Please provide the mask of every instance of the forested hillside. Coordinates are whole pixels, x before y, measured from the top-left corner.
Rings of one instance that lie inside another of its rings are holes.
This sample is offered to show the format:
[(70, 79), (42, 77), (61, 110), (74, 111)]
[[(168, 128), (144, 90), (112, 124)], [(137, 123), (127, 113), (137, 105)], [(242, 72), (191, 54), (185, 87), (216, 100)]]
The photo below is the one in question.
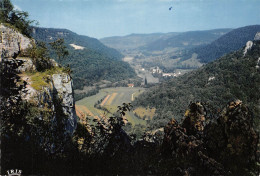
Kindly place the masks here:
[(247, 41), (252, 40), (253, 40), (256, 33), (256, 32), (260, 31), (260, 25), (251, 25), (253, 26), (248, 26), (235, 29), (228, 33), (222, 36), (218, 39), (207, 45), (194, 48), (189, 51), (188, 52), (184, 58), (190, 58), (193, 53), (197, 53), (198, 55), (197, 59), (198, 59), (203, 63), (207, 63), (212, 61), (230, 52), (235, 51), (239, 49), (244, 46)]
[(135, 106), (154, 107), (156, 108), (156, 117), (152, 120), (151, 125), (154, 129), (165, 125), (169, 118), (173, 117), (180, 120), (183, 116), (185, 107), (189, 105), (190, 101), (200, 101), (206, 103), (214, 113), (217, 113), (219, 109), (224, 103), (235, 99), (239, 99), (249, 105), (251, 111), (255, 113), (255, 117), (260, 114), (259, 104), (260, 94), (260, 81), (259, 68), (260, 46), (259, 41), (255, 41), (253, 47), (249, 50), (248, 50), (246, 55), (243, 54), (244, 50), (242, 49), (236, 52), (227, 55), (213, 62), (206, 65), (195, 71), (186, 74), (180, 77), (175, 78), (167, 82), (161, 84), (151, 89), (142, 95), (134, 102)]
[(100, 42), (96, 39), (85, 36), (77, 35), (77, 34), (65, 29), (38, 28), (34, 28), (33, 32), (33, 36), (37, 41), (52, 42), (59, 38), (64, 38), (65, 43), (68, 49), (69, 53), (68, 57), (63, 60), (61, 64), (65, 65), (69, 64), (73, 72), (74, 84), (75, 88), (78, 89), (83, 88), (83, 86), (88, 86), (103, 80), (114, 82), (129, 78), (136, 76), (134, 70), (126, 63), (121, 60), (123, 55), (114, 49), (107, 47)]
[(162, 33), (144, 34), (132, 34), (125, 36), (120, 36), (108, 37), (100, 39), (101, 42), (110, 47), (115, 48), (121, 51), (134, 49), (148, 45), (148, 44), (160, 39), (166, 39), (179, 34), (178, 32), (173, 32), (171, 33)]
[(200, 45), (207, 44), (217, 39), (222, 35), (230, 31), (232, 29), (213, 29), (215, 30), (199, 31), (192, 31), (180, 33), (181, 34), (171, 36), (171, 37), (159, 39), (153, 42), (147, 44), (143, 49), (150, 51), (157, 50), (163, 50), (167, 48), (172, 48), (181, 47), (188, 48)]

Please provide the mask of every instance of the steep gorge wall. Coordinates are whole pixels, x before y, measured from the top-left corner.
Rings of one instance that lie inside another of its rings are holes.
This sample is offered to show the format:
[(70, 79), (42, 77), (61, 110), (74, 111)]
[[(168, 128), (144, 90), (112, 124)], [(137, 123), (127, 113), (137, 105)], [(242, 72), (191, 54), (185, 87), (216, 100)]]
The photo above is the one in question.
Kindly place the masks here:
[(67, 120), (67, 130), (71, 133), (75, 130), (77, 122), (75, 107), (74, 95), (73, 88), (73, 84), (71, 76), (67, 74), (53, 74), (52, 77), (53, 92), (54, 96), (58, 96), (62, 101), (61, 102), (61, 107), (62, 105), (64, 115), (66, 115), (68, 119)]
[[(48, 84), (44, 85), (39, 89), (37, 89), (32, 86), (33, 82), (32, 78), (33, 74), (37, 74), (36, 67), (33, 62), (31, 58), (21, 58), (17, 57), (19, 54), (21, 52), (32, 46), (34, 40), (26, 37), (15, 30), (11, 28), (4, 26), (2, 23), (0, 26), (0, 50), (1, 58), (0, 63), (4, 60), (12, 60), (12, 62), (24, 62), (16, 71), (20, 74), (22, 80), (27, 82), (26, 86), (25, 91), (22, 96), (24, 100), (34, 102), (40, 109), (44, 109), (50, 112), (49, 114), (52, 114), (50, 118), (55, 119), (57, 114), (57, 106), (61, 107), (63, 114), (66, 119), (66, 132), (72, 134), (76, 128), (77, 121), (77, 117), (75, 111), (75, 105), (73, 87), (73, 81), (70, 75), (61, 71), (55, 72), (49, 75), (47, 75), (48, 79)], [(53, 67), (57, 67), (57, 63), (54, 60), (50, 61)], [(31, 74), (27, 75), (26, 72), (31, 72)]]

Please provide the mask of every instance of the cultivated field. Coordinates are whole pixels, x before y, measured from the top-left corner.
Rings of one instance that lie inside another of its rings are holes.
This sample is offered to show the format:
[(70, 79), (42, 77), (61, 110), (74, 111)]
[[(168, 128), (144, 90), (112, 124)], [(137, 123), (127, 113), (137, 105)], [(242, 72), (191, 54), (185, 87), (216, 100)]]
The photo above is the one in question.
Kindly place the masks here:
[(155, 110), (157, 109), (153, 108), (152, 109), (148, 108), (139, 107), (135, 109), (134, 112), (136, 114), (142, 119), (148, 120), (152, 120), (153, 116), (154, 118), (155, 112)]
[[(124, 103), (129, 103), (142, 93), (144, 90), (144, 88), (134, 87), (133, 88), (127, 87), (119, 87), (117, 88), (111, 88), (101, 89), (99, 93), (93, 96), (87, 97), (83, 99), (76, 102), (76, 110), (78, 115), (85, 114), (88, 116), (93, 117), (96, 119), (101, 118), (104, 116), (109, 117), (113, 114), (110, 114), (113, 113), (117, 111), (117, 107), (122, 105)], [(145, 125), (146, 121), (142, 119), (136, 117), (132, 111), (128, 112), (127, 111), (126, 117), (128, 121), (132, 123), (132, 125), (140, 124)], [(111, 113), (107, 113), (102, 110), (98, 109), (93, 106), (97, 104), (107, 109)]]

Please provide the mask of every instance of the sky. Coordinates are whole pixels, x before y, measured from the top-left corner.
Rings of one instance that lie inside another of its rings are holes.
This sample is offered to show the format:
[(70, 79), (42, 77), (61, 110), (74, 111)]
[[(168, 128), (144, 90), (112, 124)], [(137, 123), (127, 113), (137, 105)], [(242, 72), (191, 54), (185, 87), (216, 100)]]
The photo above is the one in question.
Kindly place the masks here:
[(236, 28), (249, 25), (260, 24), (260, 0), (11, 0), (16, 9), (26, 11), (30, 14), (30, 19), (38, 21), (40, 27), (65, 28), (82, 35), (86, 35), (92, 37), (99, 38), (114, 36), (122, 36), (134, 33), (154, 33), (179, 32), (199, 30), (204, 30), (222, 28)]

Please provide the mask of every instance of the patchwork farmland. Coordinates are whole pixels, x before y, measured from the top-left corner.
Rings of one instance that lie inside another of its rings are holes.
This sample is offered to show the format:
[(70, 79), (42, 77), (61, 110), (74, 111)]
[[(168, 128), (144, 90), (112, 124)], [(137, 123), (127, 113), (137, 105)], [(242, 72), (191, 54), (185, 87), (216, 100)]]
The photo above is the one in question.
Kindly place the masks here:
[[(124, 103), (129, 103), (135, 99), (138, 96), (145, 90), (144, 88), (134, 87), (133, 88), (127, 87), (119, 87), (115, 88), (111, 88), (101, 89), (99, 93), (95, 95), (88, 97), (85, 98), (76, 102), (76, 110), (77, 114), (80, 118), (84, 115), (97, 119), (112, 116), (112, 112), (113, 113), (117, 111), (117, 107), (122, 105)], [(135, 116), (133, 111), (131, 111), (126, 113), (126, 119), (133, 125), (140, 124), (145, 125), (146, 121)], [(97, 109), (94, 105), (98, 105), (102, 107), (102, 108), (106, 108), (110, 113), (108, 113), (103, 110)]]

